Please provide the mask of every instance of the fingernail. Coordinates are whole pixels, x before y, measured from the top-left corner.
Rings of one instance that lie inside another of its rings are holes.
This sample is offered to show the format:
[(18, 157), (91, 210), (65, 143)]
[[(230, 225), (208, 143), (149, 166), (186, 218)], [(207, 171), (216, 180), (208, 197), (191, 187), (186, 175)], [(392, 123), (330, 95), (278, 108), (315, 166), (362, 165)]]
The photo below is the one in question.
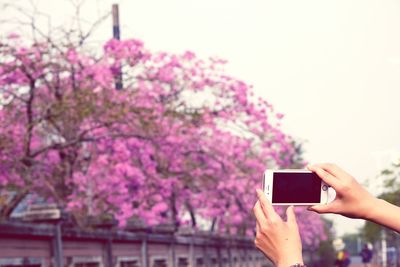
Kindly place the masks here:
[(260, 189), (256, 189), (257, 194), (258, 196), (262, 194), (262, 191)]

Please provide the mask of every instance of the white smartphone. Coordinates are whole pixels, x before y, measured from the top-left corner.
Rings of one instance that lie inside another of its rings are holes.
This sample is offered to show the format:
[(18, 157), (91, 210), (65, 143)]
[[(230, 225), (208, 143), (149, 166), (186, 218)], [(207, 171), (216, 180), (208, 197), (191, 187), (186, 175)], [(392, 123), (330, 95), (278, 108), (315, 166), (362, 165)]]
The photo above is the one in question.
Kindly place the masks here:
[(272, 205), (288, 205), (307, 206), (319, 204), (327, 204), (328, 200), (328, 192), (329, 186), (320, 179), (317, 174), (307, 170), (295, 170), (266, 170), (264, 174), (263, 183), (263, 190)]

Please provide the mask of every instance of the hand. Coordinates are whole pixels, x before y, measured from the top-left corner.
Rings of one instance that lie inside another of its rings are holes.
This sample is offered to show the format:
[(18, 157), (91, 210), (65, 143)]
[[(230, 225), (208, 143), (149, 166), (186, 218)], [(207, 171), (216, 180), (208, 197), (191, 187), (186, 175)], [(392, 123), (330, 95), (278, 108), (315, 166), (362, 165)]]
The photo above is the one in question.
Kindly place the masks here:
[(287, 217), (287, 221), (283, 221), (281, 217), (277, 214), (263, 192), (258, 189), (257, 194), (259, 199), (255, 205), (253, 210), (257, 221), (257, 230), (255, 242), (256, 247), (262, 251), (277, 267), (285, 267), (293, 265), (297, 263), (303, 264), (302, 253), (302, 246), (293, 206), (290, 206), (286, 211)]
[(316, 164), (316, 165), (307, 166), (309, 170), (315, 172), (322, 180), (333, 188), (336, 192), (336, 197), (334, 201), (325, 205), (318, 205), (310, 207), (309, 210), (312, 210), (318, 213), (336, 213), (352, 218), (356, 218), (369, 219), (370, 213), (376, 206), (377, 199), (374, 197), (364, 188), (353, 177), (337, 166), (333, 164)]

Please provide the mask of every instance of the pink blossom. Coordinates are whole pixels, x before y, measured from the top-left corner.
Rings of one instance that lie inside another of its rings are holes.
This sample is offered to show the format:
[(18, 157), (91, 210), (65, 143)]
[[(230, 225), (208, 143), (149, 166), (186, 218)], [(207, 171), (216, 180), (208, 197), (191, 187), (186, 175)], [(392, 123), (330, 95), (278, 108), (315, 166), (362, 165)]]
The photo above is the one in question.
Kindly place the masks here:
[[(221, 67), (226, 62), (219, 59), (201, 60), (190, 51), (180, 55), (149, 52), (139, 40), (111, 40), (106, 43), (102, 54), (94, 56), (86, 50), (72, 46), (55, 49), (48, 45), (23, 45), (3, 47), (0, 56), (5, 60), (0, 70), (0, 84), (5, 97), (15, 95), (22, 88), (26, 91), (0, 110), (0, 184), (21, 190), (29, 185), (39, 195), (63, 205), (78, 218), (84, 218), (90, 209), (96, 216), (110, 215), (116, 217), (122, 228), (131, 218), (139, 218), (149, 225), (185, 222), (189, 212), (199, 219), (216, 222), (216, 229), (222, 233), (254, 232), (252, 210), (255, 200), (254, 189), (259, 186), (264, 169), (271, 166), (290, 167), (297, 155), (292, 140), (274, 121), (283, 115), (274, 112), (272, 106), (263, 99), (254, 100), (252, 86), (224, 73)], [(324, 238), (322, 223), (319, 218), (303, 213), (299, 217), (299, 226), (306, 244), (314, 245)], [(115, 77), (122, 65), (124, 71), (123, 80), (124, 90), (115, 90)], [(30, 93), (34, 95), (32, 106), (28, 107)], [(33, 91), (31, 80), (33, 76), (35, 82)]]

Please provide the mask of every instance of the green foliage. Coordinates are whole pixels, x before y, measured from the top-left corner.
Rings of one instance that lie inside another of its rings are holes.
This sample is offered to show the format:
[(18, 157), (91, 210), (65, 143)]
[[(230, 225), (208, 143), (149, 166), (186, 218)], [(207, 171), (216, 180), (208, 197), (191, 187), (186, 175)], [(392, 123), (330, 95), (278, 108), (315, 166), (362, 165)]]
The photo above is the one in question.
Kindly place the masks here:
[[(382, 170), (380, 174), (384, 180), (385, 192), (377, 197), (387, 201), (395, 205), (400, 206), (400, 162), (396, 163), (393, 163), (391, 167), (387, 169)], [(369, 242), (373, 243), (380, 240), (382, 232), (385, 228), (379, 225), (372, 222), (367, 221), (365, 225), (362, 230), (362, 234), (365, 239)], [(394, 244), (398, 238), (398, 234), (386, 228), (386, 232), (387, 240), (388, 244)]]
[(359, 241), (360, 236), (357, 232), (356, 234), (347, 234), (342, 237), (342, 238), (346, 245), (346, 249), (350, 255), (358, 255), (359, 253), (358, 243)]
[[(372, 222), (367, 221), (363, 229), (362, 230), (364, 238), (368, 241), (372, 243), (373, 243), (377, 241), (381, 238), (382, 229), (385, 229), (385, 228), (379, 225)], [(400, 188), (393, 188), (393, 192), (387, 192), (380, 195), (378, 197), (387, 201), (393, 204), (400, 206)], [(390, 244), (395, 242), (397, 238), (398, 234), (388, 229), (386, 229), (387, 241)]]
[(333, 226), (333, 222), (330, 220), (323, 218), (324, 225), (325, 229), (325, 231), (327, 234), (327, 239), (321, 242), (317, 252), (318, 255), (320, 255), (320, 259), (318, 263), (318, 266), (333, 266), (335, 258), (335, 251), (332, 244), (334, 239), (332, 231)]

